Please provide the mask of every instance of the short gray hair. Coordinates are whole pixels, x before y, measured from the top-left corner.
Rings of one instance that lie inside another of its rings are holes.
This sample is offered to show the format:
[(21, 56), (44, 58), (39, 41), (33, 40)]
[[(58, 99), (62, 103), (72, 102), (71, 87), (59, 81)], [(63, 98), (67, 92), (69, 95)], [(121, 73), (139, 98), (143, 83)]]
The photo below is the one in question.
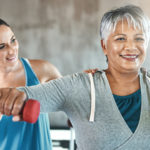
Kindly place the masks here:
[(145, 33), (147, 44), (150, 38), (150, 22), (149, 18), (145, 15), (143, 11), (140, 7), (133, 5), (126, 5), (126, 6), (111, 10), (105, 13), (102, 18), (100, 25), (100, 35), (102, 40), (106, 43), (108, 37), (110, 33), (115, 31), (117, 23), (122, 20), (126, 19), (129, 25), (133, 25), (134, 29), (135, 28), (141, 29), (144, 33), (144, 35)]

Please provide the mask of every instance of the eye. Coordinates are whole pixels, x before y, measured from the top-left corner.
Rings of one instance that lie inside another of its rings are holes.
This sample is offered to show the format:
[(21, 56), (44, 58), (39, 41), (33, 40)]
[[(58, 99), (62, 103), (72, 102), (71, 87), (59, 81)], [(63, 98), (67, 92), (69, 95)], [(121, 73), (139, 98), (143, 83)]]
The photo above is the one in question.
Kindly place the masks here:
[(145, 41), (145, 39), (141, 37), (138, 37), (134, 40), (139, 41)]
[(6, 45), (0, 45), (0, 49), (3, 49), (5, 46)]
[(115, 40), (117, 41), (123, 41), (127, 40), (123, 37), (120, 37)]
[(11, 43), (14, 43), (16, 40), (14, 37), (11, 41)]

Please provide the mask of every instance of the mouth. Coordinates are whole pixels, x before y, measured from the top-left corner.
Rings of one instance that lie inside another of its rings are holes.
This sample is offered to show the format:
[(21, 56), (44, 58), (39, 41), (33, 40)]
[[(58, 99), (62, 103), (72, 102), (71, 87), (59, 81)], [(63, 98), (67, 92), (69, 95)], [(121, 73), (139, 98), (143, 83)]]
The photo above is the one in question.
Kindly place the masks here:
[(140, 55), (134, 54), (128, 54), (124, 55), (119, 55), (124, 59), (130, 61), (135, 61), (138, 57)]
[(12, 62), (16, 61), (16, 56), (11, 57), (7, 58), (7, 61)]

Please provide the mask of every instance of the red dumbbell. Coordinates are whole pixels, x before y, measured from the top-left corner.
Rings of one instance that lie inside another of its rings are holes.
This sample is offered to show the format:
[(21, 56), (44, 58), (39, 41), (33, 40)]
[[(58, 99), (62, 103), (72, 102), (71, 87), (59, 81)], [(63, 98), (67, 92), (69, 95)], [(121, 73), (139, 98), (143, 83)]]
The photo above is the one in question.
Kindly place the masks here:
[(38, 119), (38, 117), (40, 113), (40, 103), (38, 101), (31, 99), (29, 99), (25, 104), (24, 108), (23, 109), (23, 120), (29, 123), (35, 123)]

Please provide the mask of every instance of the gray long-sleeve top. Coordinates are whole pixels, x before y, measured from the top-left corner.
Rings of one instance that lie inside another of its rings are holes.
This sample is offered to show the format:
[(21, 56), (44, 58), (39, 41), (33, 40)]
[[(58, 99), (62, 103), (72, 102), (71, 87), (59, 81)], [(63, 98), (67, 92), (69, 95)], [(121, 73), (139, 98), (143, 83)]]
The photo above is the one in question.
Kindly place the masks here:
[(59, 111), (63, 111), (67, 114), (73, 125), (75, 131), (77, 146), (79, 150), (132, 150), (136, 149), (137, 150), (150, 149), (150, 100), (150, 85), (149, 78), (146, 72), (139, 73), (140, 79), (142, 102), (140, 120), (136, 130), (133, 134), (130, 129), (124, 120), (118, 109), (113, 97), (105, 72), (99, 71), (94, 74), (95, 95), (96, 101), (94, 122), (89, 122), (89, 120), (91, 109), (91, 99), (90, 82), (89, 77), (86, 73), (75, 74), (71, 76), (68, 76), (39, 85), (31, 87), (22, 87), (18, 90), (26, 91), (28, 97), (39, 101), (41, 105), (41, 111), (44, 112)]

